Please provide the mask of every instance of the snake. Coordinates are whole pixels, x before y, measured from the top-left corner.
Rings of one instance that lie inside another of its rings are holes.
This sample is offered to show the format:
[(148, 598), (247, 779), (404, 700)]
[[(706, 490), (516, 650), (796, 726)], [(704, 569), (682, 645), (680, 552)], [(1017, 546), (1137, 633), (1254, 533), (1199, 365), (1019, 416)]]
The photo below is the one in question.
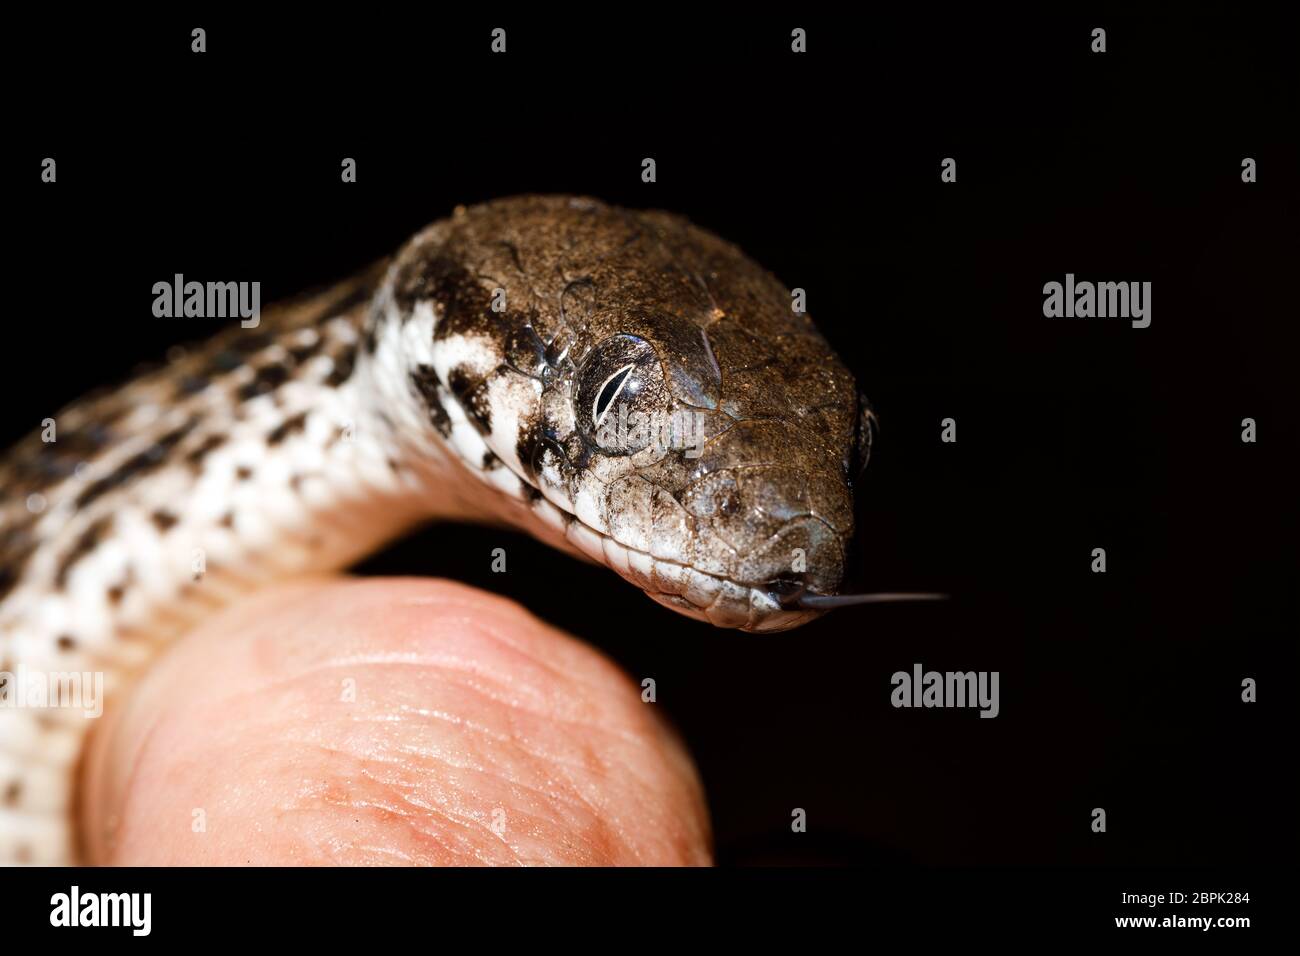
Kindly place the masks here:
[(110, 703), (168, 644), (225, 604), (291, 576), (346, 568), (423, 523), (452, 520), (510, 526), (585, 560), (605, 565), (663, 606), (714, 626), (756, 632), (789, 630), (855, 597), (838, 594), (854, 529), (854, 486), (870, 452), (875, 418), (853, 378), (789, 288), (731, 243), (671, 212), (625, 209), (580, 196), (526, 195), (462, 207), (416, 234), (394, 254), (334, 286), (267, 308), (253, 327), (231, 326), (121, 385), (74, 402), (0, 458), (0, 722), (0, 863), (64, 865), (83, 858), (76, 826), (76, 779), (83, 743), (94, 720), (59, 699), (16, 707), (35, 679), (99, 675)]

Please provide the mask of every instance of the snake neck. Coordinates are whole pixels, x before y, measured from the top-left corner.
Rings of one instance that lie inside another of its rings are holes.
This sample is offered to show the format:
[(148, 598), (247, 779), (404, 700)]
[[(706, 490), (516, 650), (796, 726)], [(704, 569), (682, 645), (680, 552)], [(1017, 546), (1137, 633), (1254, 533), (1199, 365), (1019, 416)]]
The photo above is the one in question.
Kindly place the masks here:
[(45, 675), (84, 674), (110, 703), (165, 646), (200, 620), (250, 591), (290, 577), (344, 568), (427, 519), (477, 517), (485, 513), (477, 481), (465, 482), (462, 458), (450, 452), (442, 421), (419, 386), (420, 345), (399, 335), (372, 305), (375, 278), (348, 282), (306, 304), (265, 314), (258, 329), (236, 329), (113, 392), (75, 404), (56, 415), (52, 434), (32, 436), (8, 454), (0, 471), (0, 682), (0, 837), (0, 862), (60, 864), (77, 858), (71, 819), (74, 769), (94, 717), (60, 699), (29, 707), (28, 689)]

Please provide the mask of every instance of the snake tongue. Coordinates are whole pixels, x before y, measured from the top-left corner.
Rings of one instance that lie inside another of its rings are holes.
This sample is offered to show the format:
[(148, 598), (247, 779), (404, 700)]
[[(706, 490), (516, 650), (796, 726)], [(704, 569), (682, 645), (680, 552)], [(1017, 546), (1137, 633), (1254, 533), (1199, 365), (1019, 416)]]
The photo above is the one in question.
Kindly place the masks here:
[(874, 603), (888, 603), (918, 601), (940, 601), (948, 599), (949, 595), (936, 593), (869, 593), (865, 594), (825, 595), (803, 594), (794, 602), (800, 607), (811, 609), (826, 610), (847, 606)]

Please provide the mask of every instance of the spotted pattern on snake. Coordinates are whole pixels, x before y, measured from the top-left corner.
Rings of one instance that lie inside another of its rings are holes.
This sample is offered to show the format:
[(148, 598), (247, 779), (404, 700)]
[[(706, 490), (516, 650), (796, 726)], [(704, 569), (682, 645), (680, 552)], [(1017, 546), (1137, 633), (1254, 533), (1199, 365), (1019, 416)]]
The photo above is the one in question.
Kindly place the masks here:
[[(55, 415), (55, 442), (33, 434), (0, 462), (0, 677), (17, 693), (21, 673), (103, 672), (110, 703), (166, 644), (221, 606), (284, 577), (346, 567), (425, 520), (450, 519), (505, 523), (612, 569), (667, 607), (718, 626), (761, 631), (793, 628), (820, 613), (791, 603), (791, 594), (835, 594), (853, 529), (851, 482), (870, 444), (852, 377), (779, 281), (727, 242), (671, 213), (628, 211), (578, 197), (527, 196), (459, 209), (414, 237), (394, 257), (324, 293), (269, 310), (255, 329), (234, 328), (116, 390), (88, 398)], [(90, 722), (79, 708), (0, 707), (0, 863), (63, 864), (79, 859), (74, 804), (77, 763)], [(639, 412), (644, 422), (689, 421), (700, 431), (689, 445), (612, 427)]]

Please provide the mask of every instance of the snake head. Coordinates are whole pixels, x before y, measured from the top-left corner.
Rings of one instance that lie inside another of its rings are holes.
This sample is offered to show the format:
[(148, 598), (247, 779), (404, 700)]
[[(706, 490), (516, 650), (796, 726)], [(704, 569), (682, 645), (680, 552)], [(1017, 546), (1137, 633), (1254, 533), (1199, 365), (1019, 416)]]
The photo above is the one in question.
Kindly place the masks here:
[[(853, 378), (781, 283), (732, 245), (674, 215), (623, 211), (594, 201), (555, 197), (525, 197), (473, 207), (427, 232), (400, 255), (391, 275), (394, 312), (432, 340), (428, 356), (418, 361), (437, 380), (423, 390), (447, 412), (449, 444), (483, 481), (519, 505), (492, 510), (539, 535), (607, 565), (664, 606), (716, 625), (757, 631), (787, 629), (821, 613), (796, 604), (799, 597), (837, 593), (854, 527), (850, 473), (859, 456), (860, 411)], [(509, 475), (481, 467), (483, 446)]]

